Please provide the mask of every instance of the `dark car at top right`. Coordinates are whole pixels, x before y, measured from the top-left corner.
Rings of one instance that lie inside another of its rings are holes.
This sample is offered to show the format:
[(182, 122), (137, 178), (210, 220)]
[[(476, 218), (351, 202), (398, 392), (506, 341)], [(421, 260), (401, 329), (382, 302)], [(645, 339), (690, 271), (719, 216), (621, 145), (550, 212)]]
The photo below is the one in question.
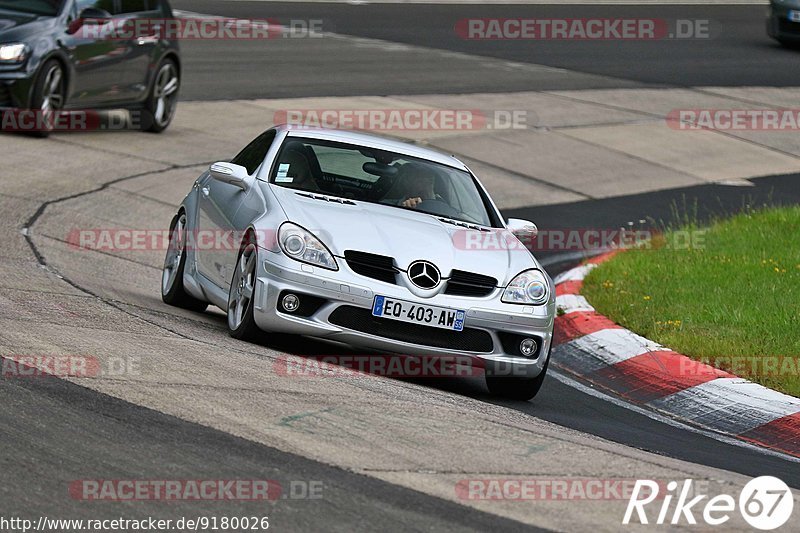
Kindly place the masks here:
[(800, 42), (800, 0), (770, 0), (770, 6), (767, 21), (767, 31), (768, 35), (783, 45), (788, 46), (797, 46)]

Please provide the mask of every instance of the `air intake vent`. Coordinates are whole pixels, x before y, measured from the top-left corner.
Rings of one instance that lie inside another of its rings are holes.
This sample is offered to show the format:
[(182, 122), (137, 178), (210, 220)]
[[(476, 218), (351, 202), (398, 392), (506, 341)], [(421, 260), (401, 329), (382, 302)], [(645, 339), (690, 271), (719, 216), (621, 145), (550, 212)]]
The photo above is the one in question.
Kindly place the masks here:
[(438, 220), (445, 223), (469, 229), (486, 232), (490, 232), (491, 230), (487, 228), (477, 225), (455, 220), (442, 217), (439, 217)]
[(12, 100), (10, 91), (8, 87), (4, 84), (0, 82), (0, 107), (12, 107)]
[(332, 203), (337, 203), (345, 205), (357, 205), (353, 201), (343, 198), (316, 194), (301, 192), (296, 192), (297, 195), (315, 200), (324, 201)]
[(344, 255), (349, 267), (355, 272), (360, 275), (393, 284), (396, 284), (396, 276), (397, 270), (394, 266), (392, 257), (373, 254), (357, 251), (347, 250)]
[(444, 293), (451, 295), (470, 296), (485, 296), (493, 292), (497, 285), (497, 280), (489, 276), (461, 271), (459, 270), (453, 270)]

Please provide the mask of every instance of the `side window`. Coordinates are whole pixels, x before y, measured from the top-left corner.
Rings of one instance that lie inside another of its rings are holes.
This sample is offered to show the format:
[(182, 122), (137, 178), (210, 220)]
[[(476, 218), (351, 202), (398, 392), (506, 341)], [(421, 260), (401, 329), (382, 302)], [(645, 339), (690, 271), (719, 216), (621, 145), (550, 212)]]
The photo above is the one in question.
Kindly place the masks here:
[(148, 11), (148, 0), (118, 0), (120, 8), (116, 14), (120, 14), (121, 15), (138, 13)]
[(269, 130), (259, 136), (240, 152), (231, 162), (246, 168), (249, 175), (253, 175), (264, 160), (265, 156), (276, 136), (276, 130)]
[(76, 0), (76, 10), (79, 15), (83, 10), (87, 8), (92, 7), (104, 10), (109, 13), (114, 14), (115, 10), (113, 0)]

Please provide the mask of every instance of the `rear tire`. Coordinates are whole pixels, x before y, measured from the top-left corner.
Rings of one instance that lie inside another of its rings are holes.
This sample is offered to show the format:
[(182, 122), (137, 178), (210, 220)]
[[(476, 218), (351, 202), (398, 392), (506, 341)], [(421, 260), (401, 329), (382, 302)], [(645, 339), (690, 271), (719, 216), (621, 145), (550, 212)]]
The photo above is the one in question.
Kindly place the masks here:
[(180, 76), (177, 64), (173, 59), (167, 58), (159, 65), (147, 100), (142, 111), (142, 118), (141, 128), (143, 132), (160, 133), (168, 128), (176, 112), (180, 85)]
[(529, 378), (513, 377), (501, 375), (491, 375), (491, 369), (487, 367), (487, 372), (485, 378), (487, 386), (490, 392), (495, 395), (514, 400), (523, 401), (528, 401), (534, 398), (540, 390), (544, 382), (549, 364), (550, 358), (550, 354), (548, 350), (548, 355), (543, 368), (540, 374), (533, 378)]
[(263, 331), (256, 325), (254, 317), (254, 302), (256, 275), (258, 256), (256, 244), (252, 233), (248, 233), (241, 245), (229, 291), (227, 311), (229, 334), (234, 338), (250, 342), (254, 342), (263, 336)]
[(162, 300), (170, 305), (194, 311), (203, 312), (209, 304), (192, 296), (186, 292), (183, 281), (186, 258), (185, 244), (186, 240), (186, 214), (182, 210), (173, 219), (170, 225), (170, 239), (162, 273)]

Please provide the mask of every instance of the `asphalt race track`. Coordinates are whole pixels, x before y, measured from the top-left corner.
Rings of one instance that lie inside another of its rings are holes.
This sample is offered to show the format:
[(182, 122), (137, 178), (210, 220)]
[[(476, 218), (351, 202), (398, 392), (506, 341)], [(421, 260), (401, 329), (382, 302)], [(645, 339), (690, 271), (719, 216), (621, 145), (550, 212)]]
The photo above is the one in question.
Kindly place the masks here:
[[(185, 56), (196, 63), (199, 69), (186, 75), (191, 84), (184, 92), (184, 99), (200, 99), (355, 95), (457, 93), (658, 86), (795, 86), (800, 59), (795, 51), (782, 49), (766, 36), (764, 28), (765, 6), (614, 6), (568, 5), (489, 5), (381, 4), (297, 3), (196, 0), (174, 2), (176, 8), (234, 18), (275, 19), (285, 24), (292, 20), (321, 19), (323, 31), (353, 38), (384, 41), (384, 50), (350, 48), (351, 40), (308, 40), (284, 38), (268, 42), (187, 43)], [(453, 30), (458, 20), (472, 18), (519, 18), (602, 17), (709, 20), (710, 39), (634, 41), (563, 41), (465, 40)], [(401, 54), (392, 52), (400, 44), (412, 47)], [(230, 56), (243, 54), (248, 60), (231, 62)]]
[[(25, 513), (76, 518), (113, 518), (120, 515), (120, 508), (75, 510), (74, 502), (63, 499), (64, 486), (82, 477), (87, 465), (101, 465), (108, 477), (118, 479), (312, 479), (324, 483), (326, 498), (281, 502), (268, 514), (272, 520), (291, 524), (298, 530), (316, 529), (326, 524), (334, 531), (351, 531), (367, 524), (388, 523), (396, 530), (415, 531), (424, 526), (444, 531), (483, 531), (494, 528), (511, 531), (524, 529), (521, 524), (431, 498), (411, 490), (332, 467), (130, 404), (54, 378), (45, 378), (18, 385), (4, 379), (0, 383), (0, 396), (5, 406), (0, 424), (6, 449), (23, 451), (36, 461), (18, 460), (12, 452), (3, 461), (4, 479), (8, 480), (3, 495), (3, 515), (8, 516), (13, 510), (24, 509)], [(224, 516), (264, 516), (264, 503), (230, 502), (206, 502), (200, 511), (194, 502), (176, 502), (167, 506), (158, 503), (138, 505), (127, 510), (164, 519), (202, 514)], [(29, 490), (19, 490), (22, 479)]]
[[(177, 202), (206, 165), (244, 143), (226, 128), (218, 153), (166, 155), (154, 149), (135, 160), (102, 139), (61, 136), (45, 141), (14, 137), (15, 147), (48, 141), (60, 160), (96, 141), (97, 169), (118, 157), (121, 163), (108, 178), (83, 179), (78, 172), (54, 167), (65, 190), (38, 197), (0, 193), (9, 202), (21, 202), (6, 214), (17, 238), (6, 260), (25, 273), (3, 285), (0, 342), (21, 351), (65, 346), (80, 352), (107, 344), (110, 353), (141, 356), (145, 374), (139, 381), (109, 380), (97, 384), (53, 378), (22, 380), (0, 377), (0, 445), (0, 516), (83, 518), (267, 515), (276, 531), (332, 530), (451, 531), (619, 530), (620, 511), (601, 502), (574, 509), (556, 501), (538, 509), (525, 502), (504, 506), (458, 501), (453, 495), (453, 481), (469, 477), (564, 476), (703, 478), (738, 487), (744, 476), (774, 475), (800, 490), (800, 461), (738, 444), (636, 410), (552, 369), (539, 396), (529, 403), (501, 401), (489, 395), (481, 378), (397, 380), (382, 378), (287, 383), (268, 373), (277, 357), (352, 352), (312, 339), (268, 339), (256, 346), (229, 339), (222, 312), (196, 314), (167, 307), (157, 299), (161, 257), (88, 256), (68, 250), (59, 231), (77, 221), (85, 226), (167, 224)], [(777, 88), (800, 87), (800, 52), (780, 48), (763, 35), (764, 6), (581, 6), (577, 6), (290, 3), (202, 0), (173, 0), (175, 9), (236, 18), (321, 19), (331, 38), (256, 42), (184, 42), (183, 100), (198, 114), (207, 101), (367, 95), (459, 94), (598, 89), (767, 86)], [(752, 177), (745, 186), (709, 183), (630, 194), (504, 209), (504, 216), (529, 219), (546, 228), (624, 227), (634, 221), (674, 222), (675, 206), (693, 206), (700, 221), (732, 213), (748, 205), (800, 203), (800, 174)], [(670, 42), (473, 42), (457, 38), (452, 26), (463, 17), (650, 17), (711, 20), (712, 38)], [(248, 502), (145, 502), (105, 503), (77, 502), (65, 495), (74, 479), (275, 479), (291, 487), (291, 480), (316, 480), (326, 487), (322, 499), (288, 498), (269, 504)], [(552, 277), (581, 261), (575, 253), (547, 252), (540, 255)], [(214, 115), (202, 125), (180, 130), (187, 135), (215, 130)], [(27, 320), (37, 332), (13, 332), (15, 320)]]

